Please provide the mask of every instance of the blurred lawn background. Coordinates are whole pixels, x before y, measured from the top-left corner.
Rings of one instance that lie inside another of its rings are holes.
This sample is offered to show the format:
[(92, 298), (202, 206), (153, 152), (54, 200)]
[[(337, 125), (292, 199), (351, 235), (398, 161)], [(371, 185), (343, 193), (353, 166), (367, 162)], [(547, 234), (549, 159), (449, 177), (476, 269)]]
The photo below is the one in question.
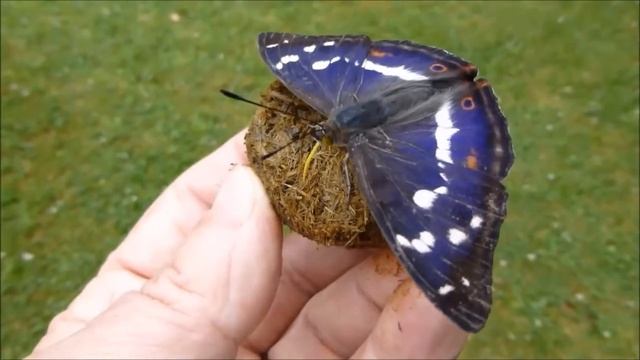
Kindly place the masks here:
[(327, 3), (160, 3), (90, 2), (19, 3), (1, 2), (2, 59), (1, 72), (1, 202), (2, 358), (25, 356), (45, 330), (49, 319), (66, 306), (150, 203), (175, 176), (247, 124), (255, 109), (219, 96), (221, 86), (255, 99), (273, 78), (256, 52), (255, 39), (259, 31), (283, 31), (320, 34), (365, 33), (376, 39), (407, 39), (444, 48), (474, 62), (493, 84), (509, 121), (517, 158), (506, 184), (510, 192), (509, 213), (496, 254), (494, 310), (486, 328), (471, 339), (461, 358), (526, 357), (603, 358), (638, 357), (638, 235), (638, 75), (638, 2), (501, 3), (380, 3), (331, 2)]

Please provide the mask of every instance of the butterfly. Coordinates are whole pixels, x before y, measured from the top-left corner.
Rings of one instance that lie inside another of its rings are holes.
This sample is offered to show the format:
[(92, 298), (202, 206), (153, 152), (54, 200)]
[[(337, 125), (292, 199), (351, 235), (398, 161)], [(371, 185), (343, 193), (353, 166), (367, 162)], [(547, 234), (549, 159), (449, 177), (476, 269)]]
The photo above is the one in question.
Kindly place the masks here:
[(515, 159), (506, 120), (491, 87), (485, 79), (475, 79), (478, 70), (474, 65), (444, 50), (407, 41), (373, 41), (366, 35), (316, 36), (268, 32), (258, 35), (258, 47), (261, 57), (278, 79), (294, 94), (327, 118), (317, 129), (316, 137), (328, 136), (337, 146), (344, 146), (354, 167), (357, 183), (376, 222), (391, 249), (415, 282), (434, 305), (463, 330), (477, 333), (484, 325), (490, 312), (492, 300), (492, 263), (501, 225), (506, 215), (507, 192), (502, 182)]

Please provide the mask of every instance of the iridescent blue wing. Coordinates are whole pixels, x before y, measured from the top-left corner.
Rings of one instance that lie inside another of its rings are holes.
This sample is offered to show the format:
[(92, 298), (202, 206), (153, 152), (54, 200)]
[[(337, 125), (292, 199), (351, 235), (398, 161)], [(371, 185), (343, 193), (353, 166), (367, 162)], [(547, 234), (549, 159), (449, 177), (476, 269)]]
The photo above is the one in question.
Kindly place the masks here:
[(373, 42), (365, 35), (321, 36), (308, 36), (285, 33), (261, 33), (258, 37), (258, 48), (263, 59), (280, 81), (298, 97), (326, 116), (335, 108), (366, 100), (381, 89), (397, 82), (418, 80), (473, 79), (477, 72), (476, 67), (464, 60), (443, 50), (406, 41), (394, 41), (388, 40)]
[(298, 97), (321, 113), (327, 115), (340, 104), (341, 98), (354, 93), (356, 87), (360, 82), (362, 64), (369, 48), (371, 41), (367, 36), (360, 35), (328, 36), (307, 36), (284, 33), (261, 33), (258, 37), (258, 45), (259, 51), (264, 61), (283, 84)]
[(355, 167), (359, 186), (376, 221), (390, 247), (402, 262), (414, 280), (436, 306), (464, 330), (478, 332), (484, 325), (491, 308), (492, 259), (500, 228), (506, 213), (507, 193), (500, 181), (507, 173), (513, 161), (513, 152), (505, 118), (498, 107), (496, 98), (487, 82), (480, 80), (476, 82), (459, 82), (452, 89), (430, 99), (432, 110), (412, 119), (391, 120), (383, 125), (354, 136), (348, 144), (350, 158)]
[(357, 90), (355, 94), (358, 99), (367, 99), (377, 93), (389, 83), (400, 81), (433, 80), (471, 80), (477, 75), (477, 68), (472, 64), (444, 50), (407, 41), (382, 40), (373, 42), (368, 51), (367, 56), (362, 65), (363, 73)]

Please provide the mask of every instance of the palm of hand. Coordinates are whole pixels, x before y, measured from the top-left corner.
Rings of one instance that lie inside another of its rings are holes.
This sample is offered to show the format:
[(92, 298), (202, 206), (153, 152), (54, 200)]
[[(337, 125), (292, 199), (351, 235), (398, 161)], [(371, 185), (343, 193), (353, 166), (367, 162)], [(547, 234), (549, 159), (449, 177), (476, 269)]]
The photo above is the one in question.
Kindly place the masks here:
[(155, 201), (117, 249), (111, 253), (98, 273), (66, 310), (54, 318), (47, 332), (30, 357), (57, 358), (117, 357), (166, 358), (258, 358), (265, 354), (271, 358), (446, 358), (456, 357), (466, 339), (466, 334), (451, 323), (425, 298), (404, 273), (390, 274), (375, 270), (389, 255), (379, 251), (320, 248), (295, 233), (282, 240), (281, 228), (255, 175), (248, 168), (240, 166), (230, 172), (230, 163), (246, 163), (242, 141), (244, 133), (240, 133), (216, 151), (187, 170)]

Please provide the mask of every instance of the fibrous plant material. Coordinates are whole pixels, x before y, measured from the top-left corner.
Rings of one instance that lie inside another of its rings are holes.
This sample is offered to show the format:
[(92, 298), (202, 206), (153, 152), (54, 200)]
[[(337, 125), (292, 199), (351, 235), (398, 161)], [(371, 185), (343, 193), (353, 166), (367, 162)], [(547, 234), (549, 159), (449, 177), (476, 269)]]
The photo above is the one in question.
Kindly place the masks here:
[[(294, 95), (278, 81), (274, 81), (261, 96), (263, 105), (297, 116), (291, 116), (278, 112), (262, 108), (257, 110), (245, 138), (247, 152), (251, 165), (261, 179), (274, 208), (286, 226), (306, 237), (326, 246), (337, 245), (348, 247), (385, 247), (385, 242), (358, 189), (356, 175), (348, 161), (345, 149), (323, 142), (310, 159), (306, 176), (303, 176), (304, 164), (316, 142), (311, 136), (302, 137), (309, 132), (309, 123), (318, 123), (326, 119)], [(283, 149), (263, 160), (264, 156), (279, 148)], [(285, 145), (298, 137), (302, 138), (286, 146)]]

